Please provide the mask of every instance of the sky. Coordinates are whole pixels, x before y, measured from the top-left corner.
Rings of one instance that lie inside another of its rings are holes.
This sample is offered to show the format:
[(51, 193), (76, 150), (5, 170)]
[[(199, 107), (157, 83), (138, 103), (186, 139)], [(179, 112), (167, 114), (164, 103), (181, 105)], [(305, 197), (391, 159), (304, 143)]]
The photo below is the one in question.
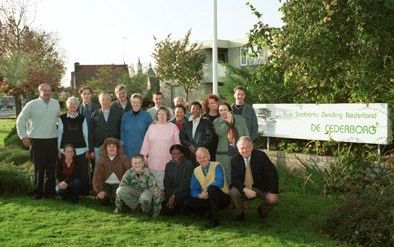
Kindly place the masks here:
[[(67, 70), (62, 80), (62, 85), (69, 85), (71, 72), (76, 61), (82, 64), (132, 64), (136, 65), (139, 57), (144, 66), (153, 63), (152, 53), (154, 45), (154, 36), (159, 40), (164, 39), (170, 33), (174, 39), (181, 39), (191, 28), (191, 41), (196, 42), (212, 39), (213, 27), (213, 0), (78, 0), (36, 0), (31, 2), (29, 9), (33, 27), (53, 33), (65, 58)], [(217, 27), (218, 39), (236, 39), (245, 38), (248, 32), (257, 21), (257, 17), (253, 15), (244, 0), (217, 0)], [(280, 4), (278, 0), (252, 0), (250, 1), (263, 15), (263, 21), (272, 26), (279, 27), (283, 25), (279, 10)]]

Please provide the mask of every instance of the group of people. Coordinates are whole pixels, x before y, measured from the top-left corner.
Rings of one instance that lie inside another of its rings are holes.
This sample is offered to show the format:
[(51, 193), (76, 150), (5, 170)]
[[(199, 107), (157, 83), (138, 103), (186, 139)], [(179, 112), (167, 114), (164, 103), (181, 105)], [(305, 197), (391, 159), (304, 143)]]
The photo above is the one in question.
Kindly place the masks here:
[(257, 135), (257, 118), (253, 108), (245, 102), (245, 89), (239, 86), (234, 88), (235, 103), (231, 105), (221, 100), (218, 96), (210, 94), (202, 102), (194, 101), (187, 107), (182, 97), (174, 98), (174, 109), (163, 105), (163, 95), (160, 91), (152, 94), (154, 106), (146, 111), (142, 109), (143, 98), (142, 94), (134, 93), (128, 99), (126, 86), (118, 85), (115, 89), (116, 101), (111, 102), (111, 94), (103, 92), (98, 97), (99, 104), (92, 102), (93, 90), (89, 87), (80, 88), (81, 104), (77, 97), (69, 97), (66, 102), (67, 111), (61, 115), (58, 101), (51, 97), (52, 91), (49, 84), (42, 84), (38, 87), (39, 97), (27, 103), (17, 118), (17, 132), (24, 145), (30, 148), (31, 157), (35, 167), (33, 199), (53, 198), (57, 193), (62, 199), (77, 203), (80, 195), (88, 195), (92, 193), (101, 203), (115, 206), (115, 213), (140, 210), (154, 217), (160, 214), (193, 213), (201, 215), (208, 214), (210, 220), (206, 227), (215, 227), (219, 225), (219, 210), (232, 207), (236, 209), (236, 221), (242, 221), (245, 217), (244, 200), (259, 197), (263, 200), (257, 211), (263, 219), (278, 201), (278, 179), (276, 169), (263, 151), (253, 149), (253, 142)]

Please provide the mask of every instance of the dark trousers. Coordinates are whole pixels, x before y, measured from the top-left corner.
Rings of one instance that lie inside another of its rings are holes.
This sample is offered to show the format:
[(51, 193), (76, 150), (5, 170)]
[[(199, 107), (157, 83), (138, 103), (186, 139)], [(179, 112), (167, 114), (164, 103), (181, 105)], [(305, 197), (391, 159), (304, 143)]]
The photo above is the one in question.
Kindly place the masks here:
[(79, 192), (81, 185), (81, 180), (79, 179), (73, 179), (68, 185), (67, 189), (64, 190), (60, 189), (59, 185), (56, 186), (56, 191), (58, 195), (62, 197), (63, 200), (71, 201), (71, 202), (75, 203), (79, 201)]
[(76, 162), (78, 166), (79, 164), (81, 171), (81, 175), (80, 188), (79, 193), (83, 195), (89, 195), (90, 189), (90, 178), (88, 164), (88, 160), (85, 153), (82, 154), (77, 156), (76, 157)]
[(184, 210), (184, 202), (190, 199), (190, 192), (179, 192), (175, 194), (175, 202), (176, 204), (174, 208), (173, 209), (167, 208), (167, 203), (169, 198), (165, 198), (167, 199), (163, 202), (163, 205), (162, 210), (164, 214), (174, 214), (177, 212), (183, 212)]
[(32, 144), (30, 151), (31, 158), (34, 164), (34, 194), (39, 195), (50, 196), (54, 196), (55, 182), (55, 170), (57, 159), (57, 138), (50, 139), (31, 139)]
[(208, 199), (191, 198), (191, 199), (185, 202), (185, 207), (189, 212), (198, 214), (202, 215), (206, 212), (208, 212), (210, 219), (217, 220), (219, 215), (219, 210), (225, 208), (229, 205), (230, 201), (230, 197), (226, 194), (219, 188), (212, 185), (208, 187)]
[(116, 193), (117, 187), (118, 189), (119, 184), (109, 184), (105, 183), (104, 186), (104, 190), (106, 193), (106, 197), (103, 199), (99, 199), (100, 204), (105, 205), (115, 205)]

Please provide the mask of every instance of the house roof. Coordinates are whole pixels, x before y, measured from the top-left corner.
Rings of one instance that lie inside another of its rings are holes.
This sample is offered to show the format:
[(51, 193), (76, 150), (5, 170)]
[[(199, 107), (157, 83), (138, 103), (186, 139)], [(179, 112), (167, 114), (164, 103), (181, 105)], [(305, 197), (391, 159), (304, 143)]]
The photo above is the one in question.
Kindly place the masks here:
[[(247, 38), (243, 38), (245, 39), (231, 40), (222, 40), (218, 39), (217, 42), (217, 47), (220, 48), (233, 48), (242, 47), (248, 42)], [(201, 45), (201, 49), (207, 49), (212, 48), (213, 45), (213, 41), (211, 40), (206, 40), (198, 43)]]
[(71, 83), (77, 87), (93, 77), (96, 76), (100, 69), (108, 67), (114, 69), (122, 74), (123, 72), (128, 73), (128, 66), (125, 64), (118, 65), (116, 64), (108, 64), (88, 65), (82, 65), (77, 62), (74, 65), (74, 71), (70, 73), (72, 73), (72, 79), (74, 83), (75, 84)]

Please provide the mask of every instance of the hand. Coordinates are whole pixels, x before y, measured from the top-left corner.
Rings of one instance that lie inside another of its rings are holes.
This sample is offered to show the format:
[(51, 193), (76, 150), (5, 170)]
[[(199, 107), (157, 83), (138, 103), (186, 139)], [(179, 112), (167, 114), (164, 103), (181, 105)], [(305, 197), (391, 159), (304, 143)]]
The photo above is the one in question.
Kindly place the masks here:
[(172, 195), (169, 199), (167, 203), (168, 204), (166, 204), (169, 209), (173, 209), (176, 205), (175, 195)]
[(58, 152), (58, 159), (60, 160), (62, 157), (62, 153), (60, 152)]
[(200, 193), (199, 198), (202, 199), (208, 199), (208, 192), (206, 191), (202, 191), (204, 192)]
[(85, 155), (88, 160), (90, 158), (90, 154), (89, 151), (86, 151)]
[(106, 192), (104, 191), (102, 191), (98, 193), (97, 196), (98, 198), (102, 200), (103, 199), (106, 197)]
[(22, 143), (25, 145), (23, 146), (30, 147), (31, 146), (31, 142), (30, 138), (26, 137), (25, 137), (23, 138), (22, 139)]
[(90, 158), (92, 159), (96, 159), (95, 154), (94, 152), (90, 152)]
[(270, 193), (270, 192), (266, 194), (266, 201), (270, 203), (270, 204), (274, 204), (277, 203), (278, 199), (278, 194)]
[(194, 154), (196, 151), (196, 147), (192, 145), (188, 147), (190, 148), (189, 149), (191, 152), (192, 153)]
[(68, 185), (65, 181), (61, 181), (63, 182), (60, 182), (59, 186), (61, 190), (66, 190), (68, 186)]
[(250, 189), (245, 187), (243, 190), (243, 191), (245, 195), (248, 199), (252, 199), (252, 198), (256, 197), (256, 192)]
[(144, 163), (145, 167), (148, 167), (148, 156), (144, 155)]

